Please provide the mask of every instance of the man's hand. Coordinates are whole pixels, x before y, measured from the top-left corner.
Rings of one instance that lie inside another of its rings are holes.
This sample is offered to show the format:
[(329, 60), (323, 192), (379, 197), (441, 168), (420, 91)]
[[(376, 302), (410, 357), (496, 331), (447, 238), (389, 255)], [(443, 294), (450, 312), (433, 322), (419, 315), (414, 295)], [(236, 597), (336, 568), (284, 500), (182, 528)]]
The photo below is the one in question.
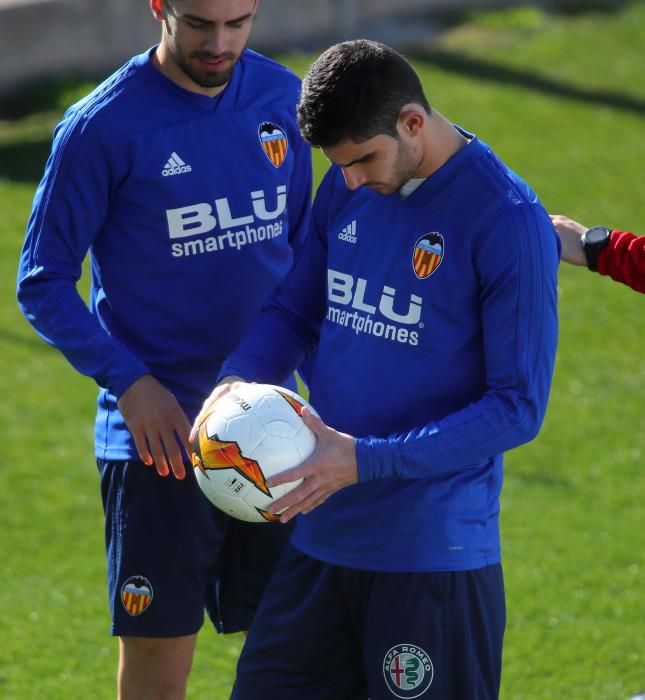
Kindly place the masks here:
[(151, 375), (144, 375), (134, 382), (122, 395), (118, 401), (118, 407), (133, 437), (141, 460), (148, 466), (155, 464), (159, 475), (166, 476), (170, 473), (169, 462), (176, 479), (185, 478), (184, 458), (180, 444), (190, 453), (188, 438), (190, 431), (190, 422), (173, 394)]
[(273, 514), (283, 511), (280, 516), (280, 521), (285, 524), (299, 513), (307, 514), (326, 500), (330, 495), (343, 488), (358, 482), (355, 441), (352, 436), (338, 432), (327, 426), (305, 406), (302, 413), (303, 421), (316, 434), (317, 444), (313, 453), (303, 464), (267, 479), (267, 486), (271, 487), (303, 479), (301, 484), (271, 505), (268, 510)]
[[(192, 447), (196, 435), (200, 425), (212, 409), (213, 405), (223, 396), (231, 391), (234, 386), (245, 382), (241, 377), (230, 375), (222, 379), (216, 386), (204, 403), (196, 419), (190, 432), (189, 443)], [(191, 447), (189, 452), (193, 449)]]
[(560, 238), (562, 246), (562, 259), (572, 264), (580, 266), (586, 266), (587, 262), (582, 243), (581, 238), (587, 229), (585, 226), (562, 215), (552, 215), (550, 217)]

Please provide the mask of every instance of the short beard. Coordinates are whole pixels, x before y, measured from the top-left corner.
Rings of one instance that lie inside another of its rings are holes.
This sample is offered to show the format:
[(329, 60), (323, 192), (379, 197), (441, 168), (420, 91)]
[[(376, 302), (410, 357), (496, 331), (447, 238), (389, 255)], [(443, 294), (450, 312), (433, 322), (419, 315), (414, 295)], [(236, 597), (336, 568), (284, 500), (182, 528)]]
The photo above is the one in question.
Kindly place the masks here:
[(413, 178), (421, 163), (413, 161), (412, 149), (397, 137), (399, 144), (399, 150), (393, 171), (392, 184), (393, 192), (398, 192), (407, 182)]
[(208, 73), (194, 68), (184, 54), (180, 52), (172, 42), (169, 42), (169, 50), (176, 65), (198, 86), (207, 89), (219, 87), (226, 85), (231, 79), (237, 59), (228, 70), (217, 73)]
[[(192, 80), (199, 87), (208, 89), (220, 87), (225, 85), (229, 82), (231, 78), (239, 57), (234, 57), (230, 54), (225, 57), (230, 58), (235, 58), (229, 70), (214, 74), (198, 70), (192, 67), (187, 57), (177, 46), (173, 39), (173, 29), (170, 22), (166, 16), (165, 25), (168, 38), (168, 50), (174, 62), (180, 70)], [(172, 9), (172, 4), (167, 1), (166, 4)]]
[(177, 60), (177, 64), (181, 69), (194, 83), (203, 88), (214, 88), (226, 85), (230, 80), (234, 71), (235, 65), (231, 66), (227, 71), (215, 74), (211, 74), (193, 69), (186, 61)]

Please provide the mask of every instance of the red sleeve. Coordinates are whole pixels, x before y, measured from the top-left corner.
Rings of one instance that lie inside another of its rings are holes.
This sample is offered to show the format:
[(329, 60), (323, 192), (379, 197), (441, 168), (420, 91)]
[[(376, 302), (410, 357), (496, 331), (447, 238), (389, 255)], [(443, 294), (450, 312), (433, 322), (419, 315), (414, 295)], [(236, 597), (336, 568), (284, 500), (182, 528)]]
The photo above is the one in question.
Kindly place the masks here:
[(613, 279), (629, 286), (639, 292), (645, 293), (645, 236), (637, 236), (629, 232), (614, 231), (611, 233), (609, 245), (599, 254), (597, 267), (600, 274), (609, 276)]

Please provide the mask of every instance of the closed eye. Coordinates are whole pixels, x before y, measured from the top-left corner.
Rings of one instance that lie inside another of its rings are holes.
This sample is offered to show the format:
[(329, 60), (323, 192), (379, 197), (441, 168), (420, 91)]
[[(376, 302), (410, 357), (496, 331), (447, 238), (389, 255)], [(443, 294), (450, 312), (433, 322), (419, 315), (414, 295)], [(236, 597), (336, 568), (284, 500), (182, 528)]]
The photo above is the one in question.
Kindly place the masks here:
[(242, 29), (247, 22), (249, 18), (246, 18), (242, 19), (229, 22), (226, 23), (226, 27), (227, 26), (233, 29)]
[(204, 30), (209, 29), (212, 23), (205, 20), (195, 19), (188, 17), (182, 17), (183, 22), (191, 29), (200, 30)]

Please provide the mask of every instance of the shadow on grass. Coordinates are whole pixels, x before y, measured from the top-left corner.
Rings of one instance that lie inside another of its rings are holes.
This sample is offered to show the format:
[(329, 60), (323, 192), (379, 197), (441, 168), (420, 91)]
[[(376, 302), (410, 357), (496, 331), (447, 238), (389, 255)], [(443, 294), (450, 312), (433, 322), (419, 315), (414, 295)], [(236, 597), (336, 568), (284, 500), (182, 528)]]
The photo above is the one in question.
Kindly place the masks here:
[(514, 474), (513, 478), (517, 484), (527, 484), (544, 487), (550, 489), (557, 489), (563, 491), (571, 491), (575, 490), (575, 485), (571, 480), (566, 478), (561, 475), (554, 472), (546, 472), (541, 468), (532, 472), (524, 471)]
[(12, 181), (19, 182), (36, 183), (40, 181), (51, 147), (51, 138), (34, 141), (22, 142), (18, 141), (10, 144), (0, 144), (0, 178), (5, 178)]
[[(500, 85), (514, 85), (521, 88), (555, 97), (606, 107), (639, 115), (645, 115), (645, 98), (610, 90), (588, 88), (524, 70), (514, 68), (439, 48), (417, 46), (410, 46), (405, 52), (410, 59), (417, 59), (446, 71)], [(44, 167), (51, 148), (51, 136), (37, 140), (18, 140), (8, 143), (0, 143), (0, 177), (14, 181), (36, 183), (41, 179)], [(55, 104), (68, 104), (92, 88), (91, 82), (69, 78), (58, 82), (52, 82), (44, 93), (33, 86), (27, 86), (19, 98), (14, 101), (12, 114), (4, 115), (17, 119)]]
[(645, 99), (622, 93), (609, 90), (599, 90), (582, 87), (523, 70), (512, 68), (477, 58), (469, 57), (453, 52), (434, 48), (422, 49), (415, 47), (406, 52), (407, 56), (433, 65), (441, 69), (468, 77), (475, 78), (502, 85), (512, 85), (553, 96), (611, 108), (641, 115), (645, 114)]
[(584, 14), (591, 12), (600, 12), (608, 14), (617, 13), (630, 4), (634, 0), (551, 0), (547, 2), (547, 7), (555, 14), (573, 15)]
[(7, 120), (18, 120), (35, 113), (49, 111), (53, 109), (62, 112), (69, 106), (82, 98), (92, 90), (100, 81), (102, 77), (71, 73), (66, 75), (36, 78), (28, 81), (6, 94), (0, 95), (0, 119)]

